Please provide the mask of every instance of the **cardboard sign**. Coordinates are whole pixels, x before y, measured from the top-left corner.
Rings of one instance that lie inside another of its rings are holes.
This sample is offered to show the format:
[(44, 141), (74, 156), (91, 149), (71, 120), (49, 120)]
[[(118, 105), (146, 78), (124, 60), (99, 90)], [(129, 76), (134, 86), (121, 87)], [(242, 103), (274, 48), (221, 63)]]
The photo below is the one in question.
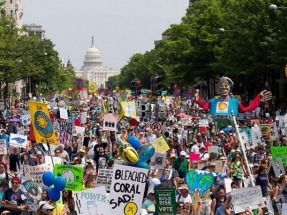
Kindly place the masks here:
[(68, 113), (67, 109), (63, 108), (59, 108), (59, 110), (60, 118), (63, 119), (67, 120), (68, 118)]
[(170, 149), (169, 145), (168, 145), (163, 136), (161, 136), (155, 140), (152, 144), (157, 152), (162, 153), (164, 153)]
[(253, 186), (255, 187), (250, 187), (233, 190), (231, 191), (232, 201), (232, 205), (233, 203), (235, 213), (240, 213), (245, 211), (247, 206), (253, 210), (259, 208), (259, 205), (262, 204), (262, 194), (260, 186)]
[(271, 163), (272, 167), (274, 171), (276, 177), (278, 177), (282, 174), (286, 172), (285, 171), (282, 160), (281, 161), (281, 157), (277, 157), (273, 159), (272, 158)]
[(100, 187), (104, 186), (107, 192), (110, 192), (110, 188), (112, 180), (113, 174), (113, 170), (111, 169), (99, 169), (98, 172), (97, 176), (97, 180), (96, 187)]
[(286, 166), (286, 161), (285, 157), (287, 153), (287, 146), (282, 146), (284, 147), (278, 146), (271, 146), (271, 154), (273, 159), (278, 158), (276, 157), (280, 157), (284, 166)]
[(35, 200), (39, 201), (41, 197), (41, 193), (40, 193), (38, 185), (33, 181), (31, 180), (27, 180), (22, 183), (23, 187), (25, 188), (27, 192), (30, 196), (32, 198)]
[(219, 173), (223, 171), (223, 160), (216, 160), (215, 163), (215, 173)]
[(173, 188), (166, 188), (162, 189), (156, 189), (155, 192), (155, 199), (157, 203), (156, 206), (156, 214), (159, 215), (176, 215), (176, 200), (175, 189)]
[(151, 163), (150, 164), (152, 169), (164, 169), (165, 162), (166, 158), (166, 153), (164, 154), (156, 152), (155, 153), (151, 159)]
[(3, 155), (7, 154), (7, 149), (6, 140), (4, 139), (0, 139), (0, 153), (5, 154)]
[(56, 164), (54, 168), (54, 175), (57, 176), (61, 176), (65, 178), (67, 182), (66, 188), (65, 189), (67, 190), (78, 191), (82, 190), (83, 184), (83, 177), (84, 171), (82, 167), (68, 165), (64, 165)]
[(129, 166), (119, 165), (115, 165), (113, 170), (113, 174), (112, 183), (110, 191), (110, 206), (112, 214), (127, 214), (140, 215), (140, 211), (142, 204), (143, 197), (146, 184), (147, 177), (148, 171), (147, 169), (137, 168)]
[(116, 131), (117, 129), (116, 130), (117, 123), (117, 119), (116, 115), (115, 115), (112, 113), (108, 113), (104, 115), (103, 124), (103, 130), (112, 131)]
[(84, 214), (82, 215), (95, 214), (99, 214), (111, 215), (109, 202), (109, 198), (106, 192), (105, 187), (99, 187), (91, 189), (84, 191), (83, 191), (76, 193), (74, 199), (75, 199), (75, 203), (79, 215)]
[(11, 133), (10, 136), (10, 146), (18, 147), (22, 148), (26, 148), (27, 142), (27, 135), (23, 135)]
[(33, 129), (34, 134), (36, 141), (36, 143), (41, 143), (58, 144), (57, 138), (53, 128), (53, 124), (52, 124), (47, 106), (48, 105), (40, 102), (30, 101), (29, 102), (29, 106), (31, 118), (31, 122)]
[(33, 180), (39, 187), (44, 187), (44, 185), (42, 181), (42, 175), (47, 171), (53, 171), (53, 167), (52, 165), (42, 164), (40, 165), (34, 166), (30, 166), (24, 165), (24, 170), (25, 174), (24, 179), (25, 181), (29, 180)]

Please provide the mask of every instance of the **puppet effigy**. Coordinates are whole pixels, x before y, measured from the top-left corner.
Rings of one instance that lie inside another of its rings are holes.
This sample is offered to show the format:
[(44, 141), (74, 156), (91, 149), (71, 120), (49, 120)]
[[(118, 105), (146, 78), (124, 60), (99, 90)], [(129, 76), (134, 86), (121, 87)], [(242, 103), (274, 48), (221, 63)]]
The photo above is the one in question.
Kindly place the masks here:
[(209, 111), (210, 115), (214, 116), (223, 115), (223, 116), (227, 115), (231, 115), (232, 110), (236, 118), (238, 114), (238, 110), (242, 112), (248, 112), (253, 110), (259, 106), (261, 101), (262, 102), (267, 101), (271, 99), (272, 98), (272, 94), (270, 91), (264, 90), (257, 95), (249, 105), (249, 106), (245, 107), (241, 104), (239, 100), (230, 96), (231, 95), (231, 91), (234, 85), (233, 81), (230, 78), (226, 77), (221, 77), (218, 83), (218, 88), (219, 96), (220, 97), (211, 99), (207, 102), (203, 103), (199, 96), (199, 92), (197, 89), (195, 96), (196, 101), (199, 106), (200, 107), (207, 111)]

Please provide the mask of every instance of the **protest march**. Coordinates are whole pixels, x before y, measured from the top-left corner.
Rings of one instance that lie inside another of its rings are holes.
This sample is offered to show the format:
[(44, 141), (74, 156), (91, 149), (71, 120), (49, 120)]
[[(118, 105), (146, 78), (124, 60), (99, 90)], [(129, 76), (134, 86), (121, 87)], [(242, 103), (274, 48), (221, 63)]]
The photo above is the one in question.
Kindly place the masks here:
[(14, 106), (2, 112), (1, 120), (0, 149), (0, 195), (1, 201), (0, 214), (79, 215), (215, 215), (247, 214), (262, 215), (268, 214), (287, 215), (287, 177), (286, 173), (287, 155), (287, 114), (281, 110), (271, 110), (267, 113), (262, 114), (261, 102), (269, 102), (272, 96), (271, 92), (263, 90), (246, 106), (230, 93), (234, 83), (228, 77), (222, 77), (218, 82), (219, 96), (208, 100), (201, 98), (199, 90), (184, 96), (176, 95), (168, 95), (151, 98), (145, 95), (132, 96), (127, 90), (115, 90), (109, 94), (88, 93), (84, 88), (77, 99), (72, 99), (63, 93), (50, 100), (32, 98), (25, 102), (15, 102)]

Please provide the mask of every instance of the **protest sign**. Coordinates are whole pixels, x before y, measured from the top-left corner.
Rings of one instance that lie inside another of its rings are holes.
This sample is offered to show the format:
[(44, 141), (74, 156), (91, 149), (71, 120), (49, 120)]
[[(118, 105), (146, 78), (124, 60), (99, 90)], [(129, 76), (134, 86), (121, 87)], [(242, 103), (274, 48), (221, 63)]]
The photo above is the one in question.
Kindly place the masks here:
[(28, 114), (24, 114), (26, 115), (22, 115), (21, 118), (21, 122), (23, 126), (26, 126), (31, 124), (30, 115)]
[(240, 213), (245, 211), (247, 207), (251, 208), (252, 210), (258, 208), (261, 203), (262, 205), (262, 194), (260, 186), (253, 186), (255, 187), (250, 187), (233, 190), (231, 192), (232, 199), (232, 203), (234, 207), (234, 212), (236, 213)]
[(63, 119), (67, 120), (68, 118), (68, 112), (66, 108), (59, 108), (59, 114), (61, 119)]
[(152, 158), (151, 157), (151, 161), (150, 164), (152, 169), (164, 169), (165, 162), (166, 158), (166, 154), (162, 154), (162, 153), (155, 152)]
[(282, 160), (281, 161), (281, 157), (277, 157), (273, 159), (272, 158), (271, 163), (272, 167), (274, 171), (276, 177), (279, 177), (281, 174), (285, 172), (285, 171)]
[(39, 201), (41, 197), (41, 194), (37, 184), (33, 181), (32, 180), (28, 180), (23, 182), (22, 183), (22, 184), (25, 189), (30, 196), (32, 198), (37, 201)]
[(3, 155), (7, 154), (7, 149), (6, 140), (4, 139), (0, 139), (0, 153), (5, 154)]
[(87, 112), (81, 112), (81, 118), (80, 119), (82, 124), (85, 124), (87, 121)]
[(210, 146), (208, 147), (208, 151), (209, 155), (211, 153), (218, 153), (218, 146)]
[(190, 153), (189, 157), (190, 159), (189, 158), (190, 162), (198, 162), (200, 159), (200, 154), (198, 153)]
[(266, 198), (266, 202), (265, 200), (268, 211), (269, 215), (274, 215), (274, 210), (272, 205), (272, 201), (270, 197), (271, 196), (267, 196)]
[(170, 148), (167, 143), (163, 137), (164, 136), (161, 136), (155, 140), (152, 144), (157, 152), (162, 153), (164, 153), (170, 149)]
[(158, 178), (164, 177), (166, 179), (171, 179), (172, 175), (172, 169), (168, 169), (164, 168), (166, 169), (157, 169), (156, 171), (158, 175)]
[(110, 188), (112, 180), (113, 174), (113, 170), (111, 169), (99, 169), (98, 172), (97, 176), (97, 180), (96, 187), (100, 187), (104, 186), (107, 192), (111, 191), (110, 190)]
[(215, 163), (215, 173), (219, 173), (222, 172), (223, 168), (223, 160), (216, 160)]
[(286, 161), (285, 157), (287, 153), (287, 148), (286, 146), (280, 147), (282, 146), (271, 146), (271, 154), (273, 159), (278, 158), (276, 157), (280, 157), (284, 166), (286, 166)]
[(287, 203), (283, 203), (282, 206), (282, 215), (287, 215)]
[(84, 191), (79, 192), (75, 194), (75, 204), (79, 215), (83, 214), (84, 215), (103, 214), (107, 215), (111, 215), (109, 201), (108, 196), (106, 192), (105, 187), (99, 187), (95, 188)]
[(117, 119), (116, 115), (115, 115), (112, 113), (108, 113), (104, 115), (103, 124), (103, 130), (112, 131), (116, 131)]
[(53, 167), (52, 165), (42, 164), (40, 165), (34, 166), (30, 166), (24, 165), (24, 172), (25, 174), (24, 179), (25, 181), (30, 180), (34, 181), (39, 187), (43, 187), (44, 185), (42, 181), (42, 175), (47, 171), (53, 171)]
[(259, 127), (260, 125), (261, 132), (263, 137), (267, 139), (269, 139), (271, 134), (271, 125), (269, 124), (260, 124)]
[(61, 176), (66, 179), (67, 183), (66, 188), (64, 189), (74, 191), (78, 191), (82, 190), (83, 182), (83, 175), (84, 171), (82, 167), (76, 166), (66, 165), (56, 164), (54, 168), (54, 175), (57, 176)]
[(53, 128), (48, 109), (46, 104), (39, 102), (31, 101), (30, 99), (29, 104), (29, 109), (30, 111), (32, 128), (35, 136), (36, 143), (41, 143), (58, 144), (57, 138)]
[(189, 168), (189, 170), (194, 169), (199, 169), (199, 162), (192, 161), (194, 162), (189, 162), (188, 170)]
[(110, 205), (112, 214), (128, 214), (139, 215), (142, 204), (142, 201), (146, 184), (148, 169), (137, 168), (129, 166), (119, 165), (115, 165), (113, 169), (113, 174), (112, 183), (110, 191)]
[(175, 215), (176, 213), (176, 200), (175, 189), (173, 188), (166, 188), (162, 189), (157, 189), (153, 192), (155, 192), (156, 208), (156, 214), (159, 215)]
[(10, 146), (18, 147), (22, 148), (26, 148), (27, 142), (27, 135), (23, 135), (11, 133), (10, 136)]
[(77, 135), (80, 134), (83, 138), (85, 131), (85, 127), (77, 126), (75, 126), (75, 134)]

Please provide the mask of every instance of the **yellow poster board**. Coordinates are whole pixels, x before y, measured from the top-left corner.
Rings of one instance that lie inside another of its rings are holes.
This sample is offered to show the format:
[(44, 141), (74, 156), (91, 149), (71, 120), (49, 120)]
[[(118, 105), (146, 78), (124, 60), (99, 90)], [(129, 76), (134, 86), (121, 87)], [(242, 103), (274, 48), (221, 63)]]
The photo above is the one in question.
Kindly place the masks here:
[(96, 91), (96, 83), (94, 82), (89, 82), (89, 93), (95, 93)]
[(50, 118), (47, 106), (48, 105), (40, 102), (30, 101), (29, 102), (29, 108), (30, 112), (31, 122), (33, 129), (36, 142), (37, 143), (56, 144), (54, 145), (58, 144), (57, 136), (56, 135), (53, 128), (53, 125)]
[(162, 135), (161, 137), (160, 137), (153, 142), (152, 144), (157, 152), (162, 153), (164, 153), (170, 149), (169, 145), (167, 143), (163, 137)]

